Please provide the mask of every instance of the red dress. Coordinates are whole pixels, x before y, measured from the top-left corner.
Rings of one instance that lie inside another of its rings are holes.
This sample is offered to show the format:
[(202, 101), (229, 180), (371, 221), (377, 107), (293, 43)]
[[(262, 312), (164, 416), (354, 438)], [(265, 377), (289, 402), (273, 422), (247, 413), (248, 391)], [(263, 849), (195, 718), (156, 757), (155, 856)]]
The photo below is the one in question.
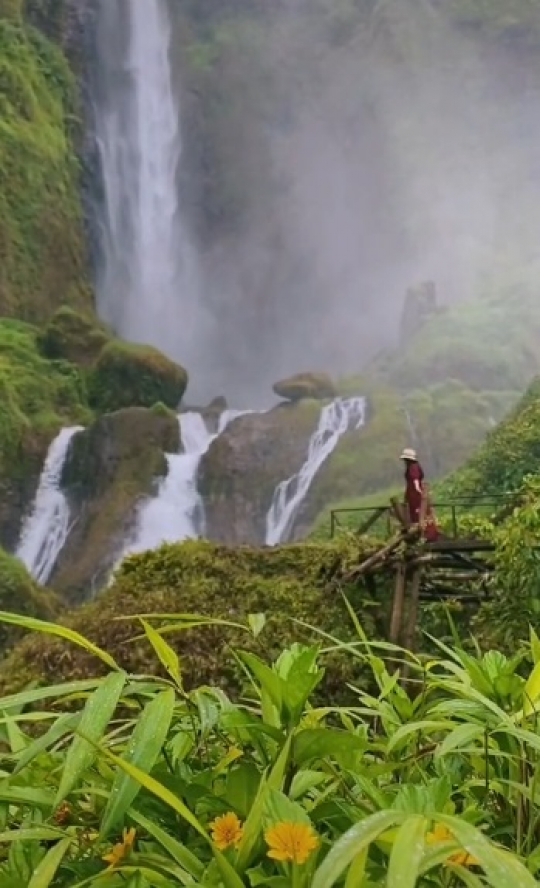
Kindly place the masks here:
[[(408, 516), (410, 524), (418, 524), (420, 520), (420, 515), (422, 503), (422, 497), (424, 490), (424, 473), (421, 466), (418, 462), (411, 462), (407, 464), (405, 475), (406, 482), (405, 499), (408, 511)], [(431, 506), (428, 501), (425, 517), (425, 526), (423, 530), (423, 535), (426, 540), (431, 541), (435, 541), (438, 537), (438, 530)], [(419, 490), (414, 482), (418, 482)]]

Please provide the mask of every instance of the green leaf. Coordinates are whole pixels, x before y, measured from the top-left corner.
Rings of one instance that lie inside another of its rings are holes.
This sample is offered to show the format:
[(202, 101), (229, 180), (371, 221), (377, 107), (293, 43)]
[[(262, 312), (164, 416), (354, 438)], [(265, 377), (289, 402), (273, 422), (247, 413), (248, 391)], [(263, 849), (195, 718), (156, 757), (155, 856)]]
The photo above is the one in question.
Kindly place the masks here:
[(540, 640), (536, 632), (532, 626), (529, 627), (530, 635), (530, 645), (534, 664), (537, 665), (540, 661)]
[(0, 700), (0, 706), (3, 711), (14, 708), (19, 709), (39, 701), (54, 698), (64, 698), (73, 693), (77, 693), (90, 691), (96, 688), (101, 683), (101, 679), (95, 679), (91, 680), (83, 680), (60, 684), (42, 688), (33, 689), (21, 692), (5, 697)]
[(153, 821), (136, 810), (130, 809), (129, 814), (130, 818), (144, 829), (155, 838), (158, 843), (165, 849), (174, 860), (195, 878), (200, 878), (204, 871), (204, 865), (188, 848), (170, 835)]
[(25, 842), (38, 841), (51, 841), (56, 839), (60, 839), (64, 837), (64, 832), (58, 828), (44, 826), (42, 827), (31, 827), (11, 830), (0, 832), (0, 844), (9, 843), (17, 841)]
[[(175, 700), (175, 695), (172, 688), (159, 694), (147, 704), (140, 717), (127, 748), (124, 761), (145, 772), (150, 772), (155, 764), (164, 744), (172, 719)], [(138, 781), (129, 776), (125, 768), (116, 774), (109, 799), (103, 816), (100, 833), (102, 841), (121, 820), (133, 802), (140, 788)], [(91, 738), (85, 737), (91, 742)]]
[(8, 779), (0, 780), (0, 801), (4, 801), (13, 804), (27, 805), (33, 808), (51, 808), (53, 803), (53, 796), (50, 791), (37, 788), (38, 787), (13, 786), (9, 784)]
[(31, 743), (30, 745), (18, 759), (13, 773), (16, 775), (27, 766), (38, 756), (45, 752), (65, 735), (73, 731), (76, 727), (81, 717), (80, 713), (64, 713), (57, 718), (46, 732)]
[(127, 676), (125, 672), (115, 672), (106, 677), (101, 686), (87, 699), (78, 728), (79, 733), (74, 739), (66, 756), (62, 776), (54, 804), (56, 808), (70, 793), (86, 770), (92, 766), (97, 754), (94, 744), (100, 741), (116, 709), (124, 687)]
[(400, 827), (394, 841), (390, 858), (387, 879), (387, 888), (415, 888), (420, 866), (424, 851), (424, 840), (427, 824), (426, 818), (420, 815), (414, 815), (406, 820)]
[(358, 888), (362, 885), (364, 877), (368, 853), (368, 848), (366, 847), (355, 857), (349, 868), (344, 886), (344, 888)]
[(333, 756), (339, 761), (344, 754), (355, 752), (362, 753), (366, 747), (366, 741), (362, 738), (347, 732), (335, 730), (328, 728), (315, 728), (300, 731), (294, 737), (292, 753), (293, 760), (300, 765), (312, 760)]
[(487, 875), (490, 885), (494, 888), (538, 888), (536, 881), (521, 862), (515, 857), (500, 850), (474, 826), (462, 819), (452, 816), (437, 814), (437, 822), (446, 826), (461, 845), (470, 855), (478, 860), (480, 865)]
[(458, 726), (449, 734), (435, 752), (435, 757), (443, 757), (453, 752), (460, 747), (466, 746), (476, 739), (484, 736), (484, 727), (480, 725), (466, 723)]
[(146, 635), (163, 666), (176, 683), (179, 688), (182, 689), (182, 678), (179, 658), (176, 653), (153, 627), (144, 619), (140, 618), (142, 624)]
[(275, 706), (280, 712), (282, 705), (282, 683), (279, 677), (261, 660), (254, 655), (246, 652), (241, 651), (237, 654), (240, 659), (246, 665), (260, 685), (267, 693)]
[[(64, 626), (30, 617), (12, 613), (0, 611), (0, 623), (5, 623), (18, 626), (30, 631), (36, 631), (56, 636), (84, 648), (88, 652), (96, 656), (112, 669), (119, 670), (119, 667), (113, 657), (93, 643), (77, 632)], [(5, 708), (5, 702), (2, 707)]]
[(404, 820), (404, 816), (401, 812), (391, 811), (382, 811), (374, 814), (350, 828), (333, 846), (317, 870), (312, 881), (311, 888), (331, 888), (338, 880), (344, 871), (358, 855), (384, 832)]
[(412, 734), (441, 731), (447, 730), (453, 725), (449, 720), (443, 721), (425, 720), (423, 721), (413, 721), (403, 725), (395, 731), (389, 740), (387, 747), (388, 752), (392, 752), (401, 741), (407, 738)]
[(533, 669), (523, 689), (523, 717), (527, 717), (540, 709), (536, 705), (540, 697), (540, 662)]
[(244, 834), (238, 850), (237, 869), (241, 874), (247, 869), (251, 862), (252, 853), (263, 827), (263, 812), (269, 794), (272, 789), (278, 790), (282, 788), (283, 782), (289, 759), (292, 738), (291, 734), (287, 739), (278, 757), (269, 774), (261, 779), (256, 797), (244, 825)]
[(267, 619), (265, 613), (259, 613), (255, 614), (248, 614), (248, 624), (254, 637), (258, 637), (264, 628), (266, 624)]
[(263, 813), (264, 828), (279, 822), (285, 822), (302, 823), (308, 825), (312, 824), (304, 808), (299, 804), (292, 801), (283, 793), (277, 790), (270, 789), (267, 795)]
[(48, 851), (36, 868), (28, 884), (27, 888), (48, 888), (51, 884), (60, 865), (73, 840), (69, 837), (60, 841)]

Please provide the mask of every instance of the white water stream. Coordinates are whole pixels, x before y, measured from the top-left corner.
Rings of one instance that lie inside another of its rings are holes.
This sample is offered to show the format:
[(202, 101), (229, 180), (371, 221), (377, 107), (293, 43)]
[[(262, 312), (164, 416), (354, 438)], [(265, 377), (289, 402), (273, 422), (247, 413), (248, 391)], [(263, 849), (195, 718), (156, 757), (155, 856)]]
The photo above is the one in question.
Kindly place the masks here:
[(317, 473), (327, 458), (332, 454), (340, 439), (348, 430), (361, 428), (365, 421), (365, 397), (353, 397), (345, 399), (338, 398), (322, 409), (318, 426), (310, 439), (307, 457), (299, 472), (279, 484), (275, 491), (266, 521), (266, 534), (265, 541), (267, 545), (276, 545), (287, 541), (293, 529), (295, 520)]
[(37, 582), (46, 583), (50, 576), (60, 553), (66, 541), (70, 527), (70, 513), (67, 500), (60, 486), (63, 467), (74, 435), (83, 430), (80, 426), (62, 429), (50, 446), (41, 475), (32, 510), (24, 522), (16, 555), (25, 565)]
[(176, 454), (167, 454), (168, 472), (161, 484), (156, 497), (146, 500), (139, 510), (134, 537), (123, 550), (117, 564), (130, 554), (154, 549), (167, 542), (173, 542), (205, 536), (205, 519), (203, 501), (197, 489), (198, 468), (201, 460), (215, 438), (222, 433), (232, 420), (242, 415), (247, 411), (227, 410), (221, 414), (217, 431), (213, 433), (209, 431), (203, 417), (198, 412), (189, 412), (178, 415), (183, 452)]
[(185, 228), (179, 194), (178, 173), (182, 149), (179, 102), (174, 86), (170, 58), (172, 34), (167, 0), (98, 0), (98, 65), (95, 101), (96, 129), (104, 193), (101, 232), (101, 265), (98, 283), (98, 306), (100, 313), (124, 338), (155, 345), (172, 356), (188, 362), (193, 334), (192, 324), (198, 309), (198, 271), (196, 255)]

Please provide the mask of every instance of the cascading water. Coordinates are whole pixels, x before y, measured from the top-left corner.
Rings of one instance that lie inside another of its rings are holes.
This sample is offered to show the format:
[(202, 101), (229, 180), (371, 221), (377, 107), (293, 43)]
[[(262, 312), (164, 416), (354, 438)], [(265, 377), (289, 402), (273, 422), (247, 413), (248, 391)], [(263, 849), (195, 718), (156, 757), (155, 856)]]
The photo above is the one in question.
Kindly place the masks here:
[(178, 98), (175, 94), (170, 62), (171, 28), (167, 0), (98, 0), (97, 50), (99, 62), (94, 90), (96, 129), (104, 193), (104, 205), (101, 220), (101, 265), (97, 288), (99, 313), (125, 338), (154, 345), (184, 361), (194, 335), (193, 321), (198, 310), (198, 273), (196, 257), (185, 228), (179, 203), (178, 172), (182, 149)]
[(322, 409), (318, 427), (310, 439), (307, 458), (299, 472), (279, 484), (275, 491), (266, 521), (266, 534), (265, 541), (267, 545), (275, 545), (285, 542), (289, 539), (298, 513), (308, 493), (313, 480), (321, 466), (334, 450), (343, 434), (352, 428), (362, 428), (365, 420), (365, 397), (353, 397), (345, 399), (338, 398)]
[(203, 536), (205, 532), (205, 519), (203, 503), (197, 489), (197, 478), (200, 461), (214, 439), (237, 417), (243, 415), (245, 411), (227, 410), (221, 414), (217, 431), (211, 434), (203, 418), (198, 412), (188, 412), (179, 415), (180, 432), (183, 449), (183, 453), (167, 455), (168, 472), (159, 489), (157, 496), (145, 502), (139, 512), (134, 539), (124, 549), (118, 563), (130, 554), (153, 549), (166, 542), (174, 542)]
[(50, 576), (60, 553), (67, 539), (70, 527), (70, 513), (67, 500), (60, 487), (63, 467), (74, 435), (84, 429), (79, 426), (62, 429), (50, 446), (40, 479), (32, 511), (24, 522), (16, 555), (25, 565), (37, 582), (46, 583)]

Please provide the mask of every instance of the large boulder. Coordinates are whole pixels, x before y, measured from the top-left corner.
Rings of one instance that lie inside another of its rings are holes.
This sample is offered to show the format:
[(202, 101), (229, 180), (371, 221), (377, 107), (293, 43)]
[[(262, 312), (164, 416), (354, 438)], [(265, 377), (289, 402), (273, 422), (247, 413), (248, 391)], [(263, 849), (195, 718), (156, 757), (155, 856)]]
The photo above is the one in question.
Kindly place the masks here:
[(251, 413), (237, 418), (215, 439), (202, 459), (199, 472), (199, 489), (205, 502), (208, 537), (228, 543), (261, 543), (265, 540), (266, 517), (276, 486), (298, 471), (306, 458), (310, 436), (317, 426), (321, 407), (316, 400), (279, 405), (266, 413)]
[(165, 476), (167, 469), (165, 453), (178, 451), (180, 444), (177, 416), (163, 407), (148, 409), (134, 407), (101, 416), (91, 427), (74, 438), (64, 469), (62, 483), (68, 497), (73, 517), (73, 527), (51, 578), (52, 586), (67, 597), (77, 600), (102, 586), (132, 526), (138, 502), (145, 496), (155, 493), (160, 476)]
[(188, 375), (186, 370), (153, 347), (115, 340), (108, 343), (102, 350), (90, 374), (89, 381), (89, 395), (92, 406), (100, 412), (113, 411), (132, 406), (149, 407), (159, 402), (172, 409), (177, 407), (187, 387)]
[(336, 390), (334, 384), (329, 376), (325, 373), (305, 372), (287, 378), (277, 382), (273, 386), (273, 391), (280, 397), (290, 401), (298, 401), (304, 399), (314, 399), (323, 400), (336, 397)]

